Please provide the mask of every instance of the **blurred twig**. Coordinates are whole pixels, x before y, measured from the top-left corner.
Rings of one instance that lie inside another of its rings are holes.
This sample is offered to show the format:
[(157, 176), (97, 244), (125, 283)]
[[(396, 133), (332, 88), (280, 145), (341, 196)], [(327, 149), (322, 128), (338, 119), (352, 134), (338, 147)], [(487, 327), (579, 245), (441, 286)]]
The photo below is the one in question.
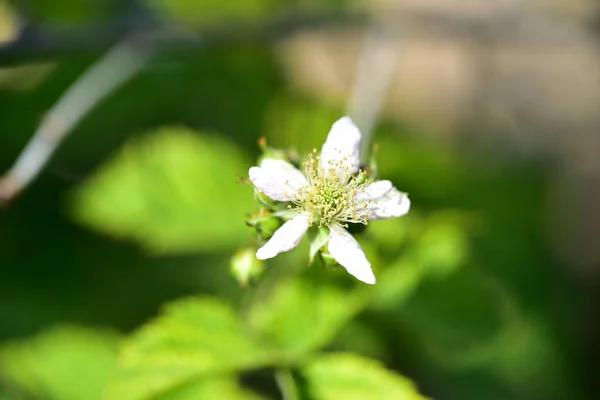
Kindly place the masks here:
[(25, 188), (39, 173), (63, 139), (96, 104), (134, 75), (142, 68), (151, 53), (152, 49), (132, 37), (121, 42), (95, 64), (78, 80), (73, 84), (46, 115), (33, 136), (12, 167), (0, 180), (0, 202), (7, 202)]
[[(398, 58), (398, 39), (392, 30), (393, 22), (382, 19), (371, 26), (366, 35), (361, 54), (354, 87), (348, 108), (348, 113), (355, 121), (362, 132), (361, 159), (363, 163), (368, 164), (373, 142), (373, 130), (396, 66)], [(389, 39), (394, 36), (393, 40)]]
[[(262, 26), (258, 29), (250, 29), (238, 24), (236, 30), (215, 31), (205, 36), (189, 34), (173, 33), (163, 30), (139, 31), (136, 35), (117, 44), (112, 50), (75, 82), (54, 107), (48, 112), (32, 138), (13, 166), (0, 180), (0, 203), (8, 202), (26, 187), (39, 173), (67, 134), (97, 103), (138, 72), (146, 62), (152, 52), (158, 47), (163, 49), (180, 50), (220, 43), (252, 40), (257, 41), (283, 37), (297, 29), (318, 26), (324, 22), (332, 23), (351, 20), (356, 16), (348, 15), (319, 14), (315, 16), (310, 15), (286, 17)], [(6, 60), (6, 54), (21, 48), (18, 42), (0, 49), (0, 60)], [(83, 46), (86, 36), (67, 40), (61, 44)], [(43, 52), (47, 51), (52, 42), (44, 38), (41, 42)], [(25, 54), (31, 54), (32, 49), (24, 45)], [(98, 33), (100, 38), (111, 37)], [(37, 42), (28, 40), (29, 46)]]

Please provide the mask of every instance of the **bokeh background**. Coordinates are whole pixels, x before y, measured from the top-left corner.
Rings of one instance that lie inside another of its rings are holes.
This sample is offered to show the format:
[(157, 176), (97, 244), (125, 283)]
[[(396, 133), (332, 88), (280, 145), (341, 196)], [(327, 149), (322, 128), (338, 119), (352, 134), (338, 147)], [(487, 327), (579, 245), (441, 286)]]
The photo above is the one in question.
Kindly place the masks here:
[[(8, 172), (40, 125), (57, 129), (82, 116), (66, 133), (38, 177), (18, 194), (3, 188), (4, 206), (0, 210), (0, 398), (56, 400), (131, 399), (418, 399), (415, 386), (422, 395), (442, 400), (591, 399), (600, 389), (600, 330), (598, 324), (600, 269), (600, 112), (600, 8), (591, 0), (390, 0), (338, 1), (240, 0), (232, 3), (207, 0), (0, 0), (0, 168)], [(305, 153), (320, 146), (333, 122), (348, 112), (376, 145), (379, 174), (410, 194), (413, 208), (406, 218), (373, 223), (357, 235), (374, 266), (379, 284), (368, 288), (337, 269), (306, 267), (308, 243), (266, 264), (263, 274), (243, 288), (231, 269), (231, 257), (258, 245), (244, 218), (256, 208), (250, 187), (239, 182), (259, 154), (258, 138), (265, 136), (270, 145)], [(85, 94), (53, 107), (86, 74)]]

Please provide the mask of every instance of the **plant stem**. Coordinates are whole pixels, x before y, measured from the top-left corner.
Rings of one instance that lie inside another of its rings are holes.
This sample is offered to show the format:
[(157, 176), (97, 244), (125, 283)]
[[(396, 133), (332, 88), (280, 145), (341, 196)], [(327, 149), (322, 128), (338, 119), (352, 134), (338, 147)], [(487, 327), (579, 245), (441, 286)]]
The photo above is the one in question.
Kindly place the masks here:
[(299, 400), (298, 389), (294, 378), (290, 369), (285, 368), (283, 369), (279, 369), (275, 371), (275, 379), (278, 386), (282, 394), (282, 400)]

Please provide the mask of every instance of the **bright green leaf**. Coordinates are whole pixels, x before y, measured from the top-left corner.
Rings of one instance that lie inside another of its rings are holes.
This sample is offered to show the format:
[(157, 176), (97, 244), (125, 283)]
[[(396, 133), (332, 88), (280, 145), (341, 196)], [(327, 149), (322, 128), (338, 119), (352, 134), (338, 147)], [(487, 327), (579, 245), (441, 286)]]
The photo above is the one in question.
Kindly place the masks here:
[(309, 393), (314, 400), (387, 400), (391, 399), (398, 400), (422, 400), (426, 399), (417, 390), (415, 386), (410, 380), (387, 369), (376, 361), (351, 354), (333, 354), (317, 358), (304, 367), (304, 374), (307, 380)]
[(76, 219), (90, 227), (120, 237), (135, 240), (151, 251), (161, 253), (175, 253), (197, 251), (221, 251), (232, 250), (244, 242), (248, 233), (243, 221), (245, 212), (252, 208), (252, 189), (237, 182), (236, 174), (245, 174), (249, 164), (234, 145), (214, 135), (201, 135), (182, 127), (162, 128), (153, 135), (133, 140), (115, 157), (79, 188), (74, 201)]
[(265, 300), (254, 305), (249, 316), (251, 326), (261, 334), (263, 339), (278, 346), (289, 357), (293, 358), (325, 345), (330, 342), (356, 312), (363, 302), (357, 292), (347, 292), (324, 283), (318, 284), (301, 280), (280, 281), (273, 291)]
[(269, 356), (254, 342), (244, 329), (233, 310), (221, 301), (209, 298), (192, 298), (178, 301), (168, 306), (162, 316), (145, 326), (131, 337), (122, 349), (118, 371), (110, 387), (108, 400), (126, 400), (149, 399), (166, 393), (178, 386), (189, 384), (213, 374), (219, 374), (254, 368), (266, 364)]
[(256, 394), (241, 388), (235, 378), (223, 377), (220, 377), (197, 381), (190, 384), (178, 387), (164, 395), (157, 396), (154, 400), (224, 400), (261, 400), (261, 397)]
[(0, 348), (0, 376), (7, 381), (38, 398), (46, 398), (56, 400), (101, 400), (110, 374), (116, 365), (118, 338), (115, 334), (74, 327), (61, 327), (46, 331), (33, 338), (9, 343)]

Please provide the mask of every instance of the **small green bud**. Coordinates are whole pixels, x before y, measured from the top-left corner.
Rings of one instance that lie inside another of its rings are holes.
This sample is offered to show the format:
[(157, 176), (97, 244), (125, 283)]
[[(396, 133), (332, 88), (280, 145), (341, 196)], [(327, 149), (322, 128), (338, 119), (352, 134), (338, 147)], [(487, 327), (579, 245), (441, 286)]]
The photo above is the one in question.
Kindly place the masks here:
[(246, 287), (250, 280), (259, 277), (263, 273), (265, 269), (263, 261), (256, 258), (255, 253), (255, 249), (249, 247), (238, 249), (231, 260), (230, 270), (232, 274), (238, 281), (242, 287)]
[(246, 221), (246, 225), (252, 229), (258, 237), (264, 240), (267, 240), (271, 238), (277, 229), (281, 226), (283, 222), (281, 218), (274, 215), (270, 210), (264, 208), (250, 215)]

